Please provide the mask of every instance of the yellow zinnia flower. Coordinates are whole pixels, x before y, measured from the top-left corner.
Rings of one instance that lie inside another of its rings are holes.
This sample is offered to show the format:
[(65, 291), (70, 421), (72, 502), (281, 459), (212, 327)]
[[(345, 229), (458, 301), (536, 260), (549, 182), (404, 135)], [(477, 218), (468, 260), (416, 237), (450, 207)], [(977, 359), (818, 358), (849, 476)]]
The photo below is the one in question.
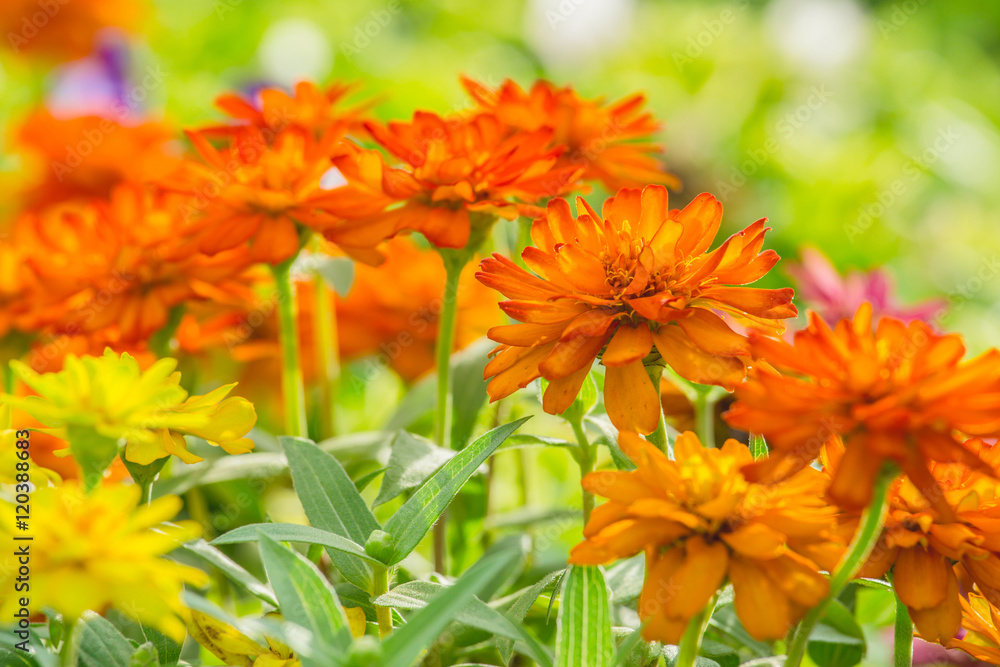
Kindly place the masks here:
[(825, 598), (830, 585), (819, 570), (833, 568), (844, 548), (832, 538), (837, 510), (822, 500), (827, 482), (821, 472), (808, 467), (781, 483), (766, 485), (748, 482), (740, 471), (753, 460), (748, 447), (730, 438), (721, 449), (704, 448), (692, 432), (679, 435), (674, 445), (675, 461), (634, 433), (622, 432), (619, 441), (622, 450), (638, 465), (635, 471), (600, 471), (588, 474), (583, 481), (584, 488), (611, 500), (595, 509), (584, 530), (585, 540), (571, 551), (571, 564), (600, 564), (646, 552), (646, 576), (637, 611), (646, 623), (642, 635), (648, 640), (677, 644), (692, 618), (699, 614), (727, 581), (733, 585), (735, 610), (749, 634), (758, 640), (781, 638), (798, 618)]
[[(255, 444), (246, 436), (257, 420), (252, 403), (241, 397), (224, 398), (236, 384), (225, 385), (203, 396), (190, 396), (180, 385), (180, 372), (174, 372), (178, 361), (171, 358), (160, 359), (143, 372), (133, 357), (126, 353), (119, 355), (107, 349), (102, 357), (68, 355), (62, 371), (40, 375), (21, 362), (11, 361), (11, 367), (21, 380), (39, 395), (23, 398), (6, 395), (1, 397), (5, 402), (24, 410), (75, 446), (79, 442), (94, 443), (104, 451), (125, 439), (125, 459), (133, 463), (146, 465), (172, 454), (189, 464), (203, 460), (187, 450), (184, 434), (200, 437), (234, 455), (250, 451)], [(113, 454), (103, 464), (109, 464)]]
[[(103, 613), (111, 606), (179, 641), (184, 635), (180, 594), (184, 582), (204, 587), (209, 579), (203, 571), (161, 558), (181, 542), (199, 536), (200, 528), (195, 522), (159, 525), (175, 516), (182, 504), (177, 496), (163, 497), (140, 507), (138, 486), (101, 486), (86, 495), (75, 481), (61, 486), (40, 488), (31, 495), (31, 513), (26, 531), (15, 534), (15, 504), (0, 501), (0, 542), (3, 555), (0, 561), (0, 585), (5, 592), (19, 590), (29, 600), (28, 609), (34, 613), (55, 610), (74, 621), (88, 610)], [(16, 589), (19, 566), (17, 549), (28, 549), (30, 561), (30, 591)], [(11, 594), (0, 600), (0, 614), (9, 619), (19, 606), (21, 594)], [(32, 536), (30, 541), (14, 541), (15, 537)]]

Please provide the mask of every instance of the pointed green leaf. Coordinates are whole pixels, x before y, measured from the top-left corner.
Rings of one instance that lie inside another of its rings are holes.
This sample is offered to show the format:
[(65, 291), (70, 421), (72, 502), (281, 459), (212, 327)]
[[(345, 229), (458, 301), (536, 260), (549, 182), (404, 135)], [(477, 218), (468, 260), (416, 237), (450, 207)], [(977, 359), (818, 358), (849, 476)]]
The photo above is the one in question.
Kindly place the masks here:
[(521, 556), (517, 551), (512, 550), (508, 552), (497, 552), (478, 561), (471, 567), (453, 584), (434, 597), (427, 606), (412, 615), (405, 625), (393, 632), (383, 643), (384, 667), (408, 667), (419, 657), (420, 653), (436, 641), (444, 629), (455, 620), (461, 611), (500, 572), (509, 567), (512, 561)]
[(601, 569), (595, 566), (571, 566), (564, 578), (564, 584), (557, 621), (556, 652), (556, 667), (572, 667), (582, 665), (593, 667), (610, 667), (614, 651), (611, 635), (611, 620), (608, 590)]
[[(504, 615), (516, 623), (521, 623), (540, 594), (547, 588), (563, 573), (562, 569), (550, 573), (520, 594)], [(505, 664), (509, 663), (513, 654), (513, 643), (510, 639), (503, 637), (497, 637), (497, 647), (502, 659)]]
[[(339, 462), (330, 454), (325, 452), (307, 439), (285, 436), (278, 438), (284, 448), (291, 471), (295, 489), (311, 524), (315, 527), (341, 536), (357, 544), (364, 544), (373, 530), (381, 528), (370, 509)], [(370, 568), (356, 557), (331, 548), (328, 552), (335, 566), (347, 580), (364, 589), (369, 589), (371, 577)]]
[(311, 631), (316, 650), (313, 654), (324, 660), (324, 665), (338, 656), (346, 655), (352, 640), (348, 623), (334, 589), (313, 564), (300, 554), (282, 545), (262, 532), (259, 539), (263, 564), (279, 601), (279, 608), (284, 619)]
[(141, 625), (141, 630), (146, 640), (154, 646), (161, 667), (174, 667), (180, 658), (181, 645), (163, 634), (153, 627), (145, 625)]
[(272, 523), (252, 524), (234, 529), (213, 540), (212, 545), (221, 545), (245, 542), (258, 541), (260, 534), (265, 534), (275, 540), (283, 542), (294, 542), (319, 545), (336, 551), (354, 556), (374, 564), (380, 564), (378, 560), (374, 559), (366, 553), (363, 547), (339, 535), (313, 527), (296, 524)]
[(80, 624), (73, 633), (72, 639), (77, 645), (79, 667), (128, 667), (133, 651), (132, 645), (118, 630), (114, 625), (102, 617), (91, 612), (87, 612)]
[(216, 567), (232, 581), (246, 591), (273, 606), (277, 606), (277, 601), (271, 589), (226, 555), (202, 539), (198, 539), (184, 544), (181, 548), (197, 556), (208, 563)]
[(425, 438), (401, 430), (393, 440), (388, 466), (378, 495), (372, 505), (377, 506), (389, 501), (406, 491), (418, 487), (437, 470), (455, 455), (455, 451), (438, 446)]
[(38, 663), (33, 655), (17, 649), (9, 649), (5, 647), (0, 647), (0, 663), (8, 667), (38, 667)]
[[(541, 665), (551, 665), (551, 658), (533, 636), (527, 633), (519, 621), (515, 622), (509, 617), (494, 609), (475, 596), (455, 614), (454, 621), (493, 634), (512, 643), (516, 639), (524, 644), (526, 654)], [(449, 587), (429, 581), (414, 581), (405, 583), (378, 597), (374, 602), (382, 606), (389, 606), (399, 609), (421, 609)]]
[(485, 434), (460, 452), (449, 461), (409, 498), (407, 502), (386, 522), (384, 530), (394, 537), (396, 548), (390, 565), (398, 563), (416, 547), (469, 478), (506, 438), (529, 418), (526, 417), (496, 428)]

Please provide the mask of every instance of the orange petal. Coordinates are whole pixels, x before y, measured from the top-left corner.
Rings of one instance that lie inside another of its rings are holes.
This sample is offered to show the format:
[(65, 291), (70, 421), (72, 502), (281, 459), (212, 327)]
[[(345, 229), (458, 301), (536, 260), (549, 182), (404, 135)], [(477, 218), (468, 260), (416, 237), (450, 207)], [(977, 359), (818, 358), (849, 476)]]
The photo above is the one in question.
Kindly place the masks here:
[(728, 550), (722, 542), (715, 542), (709, 546), (702, 537), (698, 536), (686, 540), (686, 556), (682, 565), (678, 568), (675, 576), (682, 584), (675, 601), (672, 605), (671, 614), (690, 618), (702, 610), (724, 581), (729, 563)]
[(604, 396), (606, 411), (613, 424), (621, 431), (635, 431), (642, 434), (652, 433), (657, 428), (660, 418), (660, 407), (658, 393), (640, 360), (625, 366), (607, 368), (605, 377)]
[(942, 555), (919, 545), (901, 550), (897, 557), (894, 570), (894, 586), (901, 600), (910, 608), (925, 609), (938, 605), (944, 600), (948, 587), (948, 579), (951, 569)]
[(913, 622), (921, 637), (929, 642), (944, 643), (955, 637), (961, 627), (962, 617), (961, 600), (959, 592), (957, 579), (953, 570), (948, 567), (945, 585), (945, 593), (941, 601), (933, 606), (921, 609), (910, 607), (909, 611)]
[(757, 640), (777, 639), (784, 636), (791, 624), (791, 612), (788, 599), (778, 586), (756, 566), (754, 562), (735, 555), (730, 561), (729, 577), (734, 589), (734, 604), (737, 615), (748, 633)]
[(561, 414), (571, 406), (576, 398), (591, 369), (591, 365), (587, 364), (571, 374), (551, 381), (543, 394), (543, 409), (550, 414)]
[(608, 344), (606, 349), (601, 356), (601, 360), (604, 365), (609, 367), (616, 366), (623, 366), (634, 362), (643, 360), (651, 351), (653, 342), (649, 327), (645, 322), (640, 322), (636, 328), (625, 324), (620, 325)]
[(722, 534), (721, 538), (737, 553), (753, 558), (775, 558), (784, 550), (785, 544), (784, 536), (777, 531), (761, 524), (751, 523), (744, 525), (729, 533)]

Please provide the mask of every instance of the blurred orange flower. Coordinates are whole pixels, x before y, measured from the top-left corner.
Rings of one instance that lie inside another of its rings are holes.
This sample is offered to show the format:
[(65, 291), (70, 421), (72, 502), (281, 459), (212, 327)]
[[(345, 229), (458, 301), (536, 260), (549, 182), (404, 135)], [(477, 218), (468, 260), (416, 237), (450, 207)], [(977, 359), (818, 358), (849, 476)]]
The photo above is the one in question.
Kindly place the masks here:
[(241, 275), (251, 263), (245, 249), (236, 249), (210, 257), (183, 251), (183, 241), (177, 239), (178, 214), (175, 201), (154, 197), (137, 186), (116, 187), (109, 200), (75, 204), (68, 203), (24, 216), (17, 225), (17, 244), (31, 250), (26, 260), (51, 298), (59, 298), (67, 307), (52, 324), (55, 332), (71, 335), (105, 332), (118, 349), (124, 344), (141, 342), (166, 325), (172, 308), (192, 300), (209, 299), (221, 302), (239, 302), (250, 297)]
[(136, 27), (145, 13), (144, 4), (130, 0), (72, 0), (72, 2), (40, 3), (36, 0), (4, 0), (0, 5), (0, 34), (4, 34), (4, 41), (14, 52), (32, 54), (41, 53), (63, 60), (84, 56), (91, 51), (95, 35), (102, 29), (109, 27), (120, 27), (128, 30)]
[(809, 465), (819, 454), (822, 444), (840, 435), (846, 447), (842, 462), (836, 469), (830, 489), (831, 498), (845, 509), (859, 509), (869, 504), (874, 482), (885, 461), (897, 463), (934, 506), (946, 511), (928, 467), (929, 461), (958, 462), (992, 473), (992, 469), (964, 445), (960, 435), (994, 438), (1000, 436), (1000, 422), (996, 410), (1000, 396), (1000, 352), (994, 349), (964, 362), (965, 347), (959, 335), (939, 335), (920, 320), (907, 324), (884, 316), (873, 331), (871, 305), (863, 304), (852, 320), (841, 320), (833, 330), (812, 312), (807, 329), (795, 333), (794, 344), (754, 336), (752, 350), (770, 364), (756, 367), (745, 384), (736, 389), (736, 401), (725, 417), (732, 426), (765, 436), (773, 455), (747, 472), (752, 478), (777, 477)]
[(15, 149), (24, 154), (26, 161), (25, 172), (27, 176), (25, 199), (29, 207), (37, 207), (79, 197), (105, 197), (120, 183), (143, 183), (161, 178), (177, 167), (181, 151), (175, 144), (175, 131), (166, 124), (154, 122), (127, 124), (96, 116), (72, 118), (55, 118), (49, 111), (37, 110), (24, 121), (14, 141)]
[[(345, 360), (376, 354), (408, 381), (413, 381), (433, 368), (442, 293), (445, 283), (445, 268), (440, 255), (432, 249), (423, 249), (406, 237), (398, 237), (384, 245), (385, 263), (379, 267), (357, 266), (354, 285), (346, 298), (336, 300), (336, 308), (341, 355)], [(485, 335), (490, 328), (503, 322), (504, 318), (497, 306), (497, 294), (475, 280), (473, 264), (462, 272), (458, 286), (458, 308), (455, 349), (462, 349)]]
[[(380, 247), (386, 261), (379, 267), (356, 264), (354, 283), (345, 298), (331, 296), (336, 314), (340, 357), (346, 361), (374, 355), (373, 363), (393, 368), (405, 381), (412, 382), (434, 367), (434, 353), (445, 273), (443, 262), (436, 250), (422, 248), (409, 238), (397, 236)], [(240, 310), (214, 304), (185, 318), (177, 332), (181, 349), (190, 354), (197, 354), (215, 348), (228, 348), (235, 359), (255, 365), (247, 374), (258, 378), (276, 378), (280, 372), (277, 323), (273, 314), (276, 308), (265, 298), (254, 303), (246, 302)], [(489, 328), (503, 321), (495, 293), (477, 282), (470, 267), (459, 281), (456, 350), (463, 348), (485, 335)], [(297, 281), (300, 343), (305, 381), (310, 383), (317, 375), (315, 339), (314, 282)], [(247, 392), (252, 378), (245, 376), (240, 385)], [(269, 280), (259, 281), (258, 291), (266, 291)], [(268, 392), (274, 383), (266, 379), (262, 384)]]
[(648, 640), (677, 644), (689, 623), (728, 580), (734, 586), (736, 612), (749, 634), (759, 640), (782, 638), (792, 624), (827, 595), (829, 583), (819, 570), (833, 568), (844, 546), (833, 537), (836, 510), (822, 499), (827, 478), (817, 470), (807, 468), (779, 484), (765, 486), (747, 481), (739, 470), (753, 459), (747, 446), (729, 439), (721, 449), (705, 448), (691, 431), (680, 435), (674, 443), (675, 461), (634, 433), (622, 432), (618, 440), (622, 449), (637, 465), (636, 471), (596, 471), (583, 478), (584, 489), (610, 499), (595, 509), (584, 529), (584, 541), (571, 550), (571, 564), (603, 564), (641, 552), (646, 554), (646, 575), (637, 611), (646, 623), (642, 635)]
[(341, 150), (339, 133), (327, 133), (319, 143), (302, 131), (287, 128), (271, 142), (258, 127), (245, 127), (234, 133), (225, 146), (216, 149), (203, 133), (191, 131), (186, 133), (205, 162), (185, 161), (175, 173), (160, 183), (167, 190), (185, 195), (189, 198), (184, 206), (185, 232), (196, 237), (193, 245), (198, 251), (211, 255), (248, 244), (252, 261), (278, 264), (294, 256), (300, 248), (304, 231), (308, 229), (322, 231), (346, 253), (363, 261), (376, 262), (380, 257), (374, 247), (385, 238), (379, 229), (363, 224), (344, 226), (322, 203), (330, 194), (321, 185), (322, 176), (331, 169), (330, 158)]
[[(293, 128), (311, 135), (318, 141), (328, 133), (343, 134), (349, 132), (353, 134), (364, 133), (364, 124), (372, 103), (364, 103), (349, 107), (343, 107), (344, 100), (358, 87), (353, 84), (335, 83), (323, 89), (311, 82), (304, 81), (296, 84), (292, 95), (280, 88), (267, 88), (257, 92), (257, 99), (252, 101), (233, 93), (221, 95), (216, 100), (215, 105), (238, 123), (235, 127), (252, 126), (262, 131), (267, 138), (269, 130), (273, 138), (286, 129)], [(205, 133), (213, 134), (227, 134), (235, 128), (231, 124), (206, 128)]]
[(641, 190), (625, 188), (606, 201), (600, 216), (580, 197), (576, 219), (564, 199), (550, 201), (546, 214), (532, 226), (533, 243), (521, 256), (535, 276), (497, 253), (483, 261), (478, 278), (510, 299), (500, 305), (518, 324), (496, 327), (488, 335), (500, 345), (485, 371), (492, 400), (507, 396), (541, 376), (550, 381), (542, 402), (547, 413), (562, 413), (573, 401), (596, 357), (607, 367), (604, 392), (607, 414), (619, 429), (649, 434), (656, 428), (659, 420), (659, 394), (643, 364), (664, 362), (689, 381), (732, 388), (743, 379), (750, 356), (748, 340), (728, 326), (726, 319), (773, 334), (783, 331), (782, 319), (796, 315), (791, 289), (768, 290), (743, 287), (763, 277), (779, 259), (773, 249), (760, 253), (766, 229), (763, 218), (708, 252), (721, 223), (722, 205), (712, 195), (702, 194), (682, 210), (669, 210), (667, 189), (653, 184)]
[[(335, 157), (333, 161), (346, 183), (332, 190), (322, 202), (336, 214), (356, 224), (375, 228), (388, 237), (404, 229), (422, 232), (434, 246), (463, 249), (468, 243), (472, 229), (484, 234), (489, 225), (473, 223), (472, 215), (498, 216), (513, 220), (520, 214), (538, 212), (529, 204), (573, 190), (582, 169), (573, 166), (557, 167), (559, 149), (550, 148), (551, 130), (510, 134), (493, 114), (479, 114), (470, 118), (443, 118), (430, 112), (418, 111), (410, 122), (391, 122), (386, 126), (368, 122), (365, 126), (376, 141), (404, 164), (398, 168), (389, 166), (379, 151), (356, 149)], [(337, 242), (328, 232), (327, 237)]]
[(515, 81), (507, 80), (494, 91), (466, 77), (460, 81), (480, 110), (496, 114), (500, 121), (517, 131), (533, 132), (542, 129), (552, 130), (552, 144), (566, 147), (566, 152), (560, 156), (560, 165), (584, 166), (583, 179), (600, 181), (607, 190), (614, 192), (623, 187), (638, 187), (652, 182), (676, 189), (681, 183), (676, 176), (667, 172), (655, 157), (662, 150), (650, 140), (660, 126), (650, 113), (643, 110), (647, 99), (638, 93), (608, 105), (602, 98), (584, 99), (571, 87), (558, 87), (548, 81), (538, 80), (526, 93)]

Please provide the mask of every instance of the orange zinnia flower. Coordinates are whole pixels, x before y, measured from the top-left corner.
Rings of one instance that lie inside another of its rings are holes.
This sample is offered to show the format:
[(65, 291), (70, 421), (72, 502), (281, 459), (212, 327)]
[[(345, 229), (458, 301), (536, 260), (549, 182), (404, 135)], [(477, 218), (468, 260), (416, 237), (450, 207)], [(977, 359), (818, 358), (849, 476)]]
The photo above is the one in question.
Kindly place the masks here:
[(560, 158), (560, 163), (584, 166), (584, 179), (600, 181), (608, 191), (614, 192), (623, 187), (636, 187), (642, 184), (656, 183), (675, 188), (680, 184), (676, 176), (665, 171), (654, 155), (660, 153), (660, 148), (649, 139), (660, 127), (650, 113), (642, 111), (647, 99), (641, 94), (635, 94), (609, 105), (601, 98), (586, 100), (570, 87), (559, 88), (547, 81), (537, 81), (527, 93), (511, 80), (506, 80), (495, 92), (470, 79), (463, 78), (461, 82), (480, 110), (494, 112), (502, 122), (519, 131), (535, 131), (545, 128), (553, 130), (553, 144), (567, 147), (567, 151)]
[(845, 454), (834, 475), (829, 494), (842, 507), (859, 510), (870, 502), (873, 484), (885, 461), (896, 462), (937, 508), (941, 503), (928, 467), (928, 461), (961, 462), (975, 468), (990, 468), (964, 446), (962, 435), (994, 438), (1000, 436), (1000, 420), (995, 409), (1000, 399), (1000, 352), (993, 350), (964, 362), (965, 347), (959, 335), (939, 335), (920, 320), (907, 324), (884, 316), (873, 331), (871, 305), (863, 304), (852, 321), (842, 319), (833, 330), (812, 312), (807, 329), (795, 333), (794, 344), (763, 338), (753, 338), (752, 350), (784, 375), (760, 365), (736, 391), (737, 400), (725, 417), (731, 425), (766, 437), (773, 456), (747, 473), (754, 477), (776, 476), (807, 466), (817, 457), (823, 444), (837, 436), (844, 438)]
[[(903, 476), (893, 482), (888, 495), (888, 510), (881, 538), (858, 576), (880, 578), (892, 568), (894, 588), (908, 610), (923, 639), (942, 643), (955, 636), (961, 619), (960, 588), (954, 566), (958, 563), (991, 599), (1000, 602), (1000, 542), (994, 528), (1000, 505), (1000, 482), (959, 463), (930, 462), (929, 471), (942, 501), (933, 506), (910, 478)], [(823, 449), (824, 469), (834, 475), (843, 462), (844, 450), (842, 443), (833, 442)], [(986, 446), (980, 441), (972, 441), (965, 445), (992, 466), (1000, 462), (1000, 448)], [(860, 522), (860, 516), (855, 512), (846, 517), (842, 529), (846, 538), (851, 536)]]
[(195, 236), (197, 250), (210, 255), (248, 244), (252, 261), (277, 265), (298, 253), (305, 229), (322, 231), (348, 254), (363, 261), (375, 261), (379, 256), (374, 247), (386, 237), (379, 230), (365, 225), (340, 226), (338, 219), (321, 205), (321, 200), (330, 194), (321, 187), (321, 178), (331, 168), (330, 159), (339, 149), (340, 134), (328, 133), (319, 143), (300, 130), (287, 129), (270, 142), (260, 129), (253, 126), (234, 131), (229, 144), (221, 149), (215, 147), (199, 132), (186, 133), (205, 162), (186, 161), (174, 175), (161, 183), (168, 190), (189, 196), (185, 216), (192, 220), (185, 231)]
[(982, 596), (970, 591), (968, 599), (960, 598), (962, 610), (962, 626), (967, 632), (962, 638), (948, 638), (944, 645), (949, 648), (957, 648), (977, 659), (993, 665), (1000, 664), (1000, 614), (1000, 605), (991, 603)]
[[(240, 123), (238, 127), (249, 125), (263, 131), (270, 130), (273, 136), (290, 127), (312, 135), (314, 139), (320, 139), (329, 132), (341, 134), (347, 132), (356, 133), (363, 132), (367, 113), (372, 105), (367, 103), (341, 109), (344, 99), (357, 87), (351, 84), (335, 83), (324, 90), (313, 83), (304, 81), (297, 84), (292, 95), (279, 88), (268, 88), (258, 92), (256, 104), (239, 95), (231, 93), (219, 96), (215, 102), (215, 106)], [(233, 126), (218, 126), (204, 130), (205, 132), (226, 134), (232, 131)]]
[(172, 128), (163, 123), (149, 122), (131, 125), (96, 116), (63, 119), (54, 117), (47, 111), (39, 110), (30, 115), (18, 131), (15, 147), (26, 157), (27, 190), (25, 197), (29, 207), (37, 207), (79, 197), (106, 197), (119, 183), (141, 183), (161, 178), (177, 167), (180, 155), (178, 148), (174, 146), (175, 134)]
[(744, 287), (765, 275), (779, 258), (772, 249), (761, 253), (767, 219), (761, 219), (708, 252), (721, 223), (722, 204), (704, 193), (682, 210), (669, 210), (667, 189), (652, 184), (642, 190), (625, 188), (606, 201), (600, 216), (580, 197), (575, 220), (565, 199), (551, 200), (545, 216), (535, 221), (531, 235), (537, 247), (527, 247), (521, 256), (537, 277), (498, 254), (483, 261), (477, 277), (512, 300), (500, 303), (505, 313), (522, 323), (492, 328), (489, 337), (500, 344), (485, 371), (492, 400), (500, 399), (542, 376), (550, 381), (542, 402), (547, 413), (560, 414), (572, 403), (596, 357), (607, 367), (604, 394), (607, 413), (618, 429), (652, 433), (659, 421), (659, 393), (644, 369), (644, 363), (665, 363), (689, 381), (732, 388), (743, 379), (750, 354), (747, 338), (727, 326), (726, 319), (776, 335), (784, 329), (781, 319), (795, 316), (791, 289), (766, 290)]
[(39, 281), (55, 298), (68, 305), (56, 321), (49, 322), (54, 333), (81, 334), (104, 333), (104, 341), (117, 349), (127, 344), (141, 342), (166, 325), (172, 308), (190, 300), (203, 299), (234, 302), (247, 297), (248, 289), (240, 276), (251, 263), (244, 249), (237, 249), (211, 257), (183, 252), (182, 242), (176, 239), (178, 215), (173, 204), (157, 200), (137, 187), (119, 186), (108, 201), (96, 201), (86, 204), (65, 204), (23, 217), (16, 230), (18, 242), (33, 250), (27, 260)]
[(753, 459), (747, 446), (729, 439), (721, 449), (704, 448), (692, 432), (681, 434), (674, 443), (675, 461), (634, 433), (622, 432), (618, 444), (638, 466), (634, 471), (601, 471), (588, 474), (582, 482), (585, 489), (610, 500), (596, 508), (584, 530), (585, 540), (571, 550), (571, 564), (603, 564), (641, 552), (646, 554), (646, 576), (637, 611), (646, 623), (642, 634), (646, 639), (676, 644), (689, 624), (727, 580), (734, 586), (736, 612), (749, 634), (758, 639), (782, 638), (796, 620), (826, 597), (829, 586), (820, 570), (834, 565), (844, 547), (832, 538), (836, 511), (821, 498), (827, 479), (817, 470), (805, 469), (781, 483), (766, 486), (747, 481), (739, 470)]
[(473, 225), (481, 235), (489, 226), (472, 224), (473, 213), (514, 219), (521, 213), (538, 211), (529, 204), (572, 190), (582, 169), (572, 166), (556, 167), (560, 150), (550, 148), (551, 130), (510, 134), (493, 114), (479, 114), (470, 118), (445, 118), (420, 110), (410, 122), (391, 122), (386, 126), (370, 123), (364, 124), (375, 140), (403, 163), (399, 168), (390, 167), (378, 151), (356, 149), (335, 157), (333, 161), (346, 182), (322, 200), (333, 212), (354, 223), (380, 229), (388, 236), (405, 229), (422, 232), (437, 247), (462, 248), (468, 244)]
[(0, 5), (0, 32), (4, 37), (3, 42), (15, 52), (28, 54), (43, 53), (64, 60), (81, 57), (89, 53), (92, 49), (95, 35), (104, 28), (119, 27), (128, 30), (135, 28), (145, 12), (143, 4), (131, 0), (75, 0), (55, 4), (41, 3), (36, 0), (4, 0)]

